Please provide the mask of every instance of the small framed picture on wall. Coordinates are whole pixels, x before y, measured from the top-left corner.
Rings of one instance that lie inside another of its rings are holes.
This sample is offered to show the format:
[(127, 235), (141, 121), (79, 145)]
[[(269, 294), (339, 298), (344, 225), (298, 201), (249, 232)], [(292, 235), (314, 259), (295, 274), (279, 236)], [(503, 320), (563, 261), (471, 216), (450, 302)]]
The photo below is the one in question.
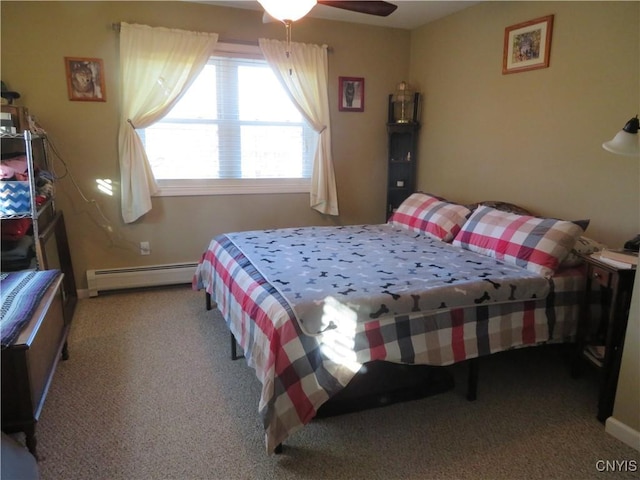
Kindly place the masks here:
[(364, 87), (365, 83), (364, 78), (360, 77), (339, 77), (339, 111), (364, 112)]
[(106, 97), (103, 59), (95, 58), (68, 57), (64, 57), (65, 63), (69, 101), (83, 101), (106, 102)]
[(547, 16), (510, 26), (505, 28), (504, 40), (503, 63), (502, 73), (507, 74), (549, 67), (550, 52), (554, 15)]

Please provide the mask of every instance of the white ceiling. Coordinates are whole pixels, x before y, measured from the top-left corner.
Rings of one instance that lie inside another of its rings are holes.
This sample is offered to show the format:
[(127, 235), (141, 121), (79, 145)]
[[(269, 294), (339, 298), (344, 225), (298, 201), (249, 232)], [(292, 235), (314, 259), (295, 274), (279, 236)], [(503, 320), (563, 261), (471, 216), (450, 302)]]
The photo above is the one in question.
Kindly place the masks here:
[[(309, 17), (388, 27), (407, 29), (412, 29), (428, 23), (481, 2), (477, 1), (469, 1), (447, 0), (443, 1), (429, 0), (416, 1), (402, 0), (394, 0), (390, 2), (399, 6), (389, 17), (381, 17), (348, 11), (341, 9), (317, 4), (308, 15)], [(229, 7), (263, 11), (262, 7), (257, 1), (239, 0), (216, 1), (212, 0), (199, 0), (198, 3), (203, 3)]]

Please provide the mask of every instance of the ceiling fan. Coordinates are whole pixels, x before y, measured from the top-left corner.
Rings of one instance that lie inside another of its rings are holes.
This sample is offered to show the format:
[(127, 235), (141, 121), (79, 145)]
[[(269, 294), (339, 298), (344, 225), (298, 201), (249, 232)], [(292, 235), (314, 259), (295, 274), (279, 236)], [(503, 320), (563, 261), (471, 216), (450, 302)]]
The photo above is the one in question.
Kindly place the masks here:
[(286, 23), (298, 20), (306, 15), (317, 4), (324, 5), (354, 12), (385, 17), (391, 14), (397, 9), (397, 5), (384, 1), (376, 1), (356, 0), (352, 1), (342, 0), (257, 0), (265, 10), (265, 13), (271, 17)]
[(385, 17), (391, 14), (398, 8), (397, 5), (384, 1), (341, 1), (319, 0), (317, 3), (350, 11), (366, 14)]
[(265, 10), (263, 18), (263, 23), (268, 23), (274, 19), (281, 21), (285, 24), (286, 32), (286, 56), (289, 57), (291, 50), (291, 35), (292, 23), (307, 15), (316, 4), (320, 4), (360, 13), (381, 16), (388, 16), (397, 9), (398, 6), (385, 1), (368, 1), (362, 0), (348, 1), (338, 0), (334, 1), (326, 0), (257, 0)]

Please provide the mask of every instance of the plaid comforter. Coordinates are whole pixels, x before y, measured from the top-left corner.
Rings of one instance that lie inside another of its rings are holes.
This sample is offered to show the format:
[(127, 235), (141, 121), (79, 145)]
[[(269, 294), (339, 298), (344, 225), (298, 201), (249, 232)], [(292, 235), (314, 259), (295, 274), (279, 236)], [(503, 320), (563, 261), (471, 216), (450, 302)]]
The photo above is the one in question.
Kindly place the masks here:
[[(584, 283), (584, 275), (581, 269), (562, 270), (550, 281), (531, 278), (537, 289), (526, 298), (503, 299), (498, 302), (477, 302), (477, 296), (471, 294), (467, 303), (458, 300), (453, 308), (400, 310), (384, 315), (358, 316), (351, 302), (321, 289), (316, 300), (321, 303), (324, 315), (333, 321), (324, 323), (318, 333), (310, 333), (296, 317), (294, 307), (302, 289), (276, 289), (277, 281), (263, 266), (275, 258), (266, 248), (262, 254), (259, 247), (270, 241), (254, 232), (218, 236), (213, 239), (198, 265), (193, 281), (193, 289), (205, 289), (213, 298), (262, 385), (259, 411), (265, 427), (267, 452), (272, 452), (276, 446), (311, 420), (319, 407), (348, 383), (365, 362), (376, 360), (435, 365), (441, 366), (517, 347), (570, 340), (574, 335)], [(480, 255), (458, 249), (445, 243), (406, 233), (402, 240), (404, 251), (410, 242), (417, 243), (422, 254), (427, 243), (431, 258), (438, 258), (438, 253), (430, 250), (441, 248), (441, 259), (469, 253), (471, 261), (478, 261)], [(351, 227), (375, 236), (397, 235), (396, 229), (386, 225), (369, 227), (361, 226)], [(373, 258), (361, 247), (362, 262), (373, 263), (379, 259), (380, 251)], [(318, 228), (294, 229), (306, 236)], [(446, 264), (434, 265), (435, 270), (446, 269)], [(276, 230), (274, 234), (281, 235), (285, 230)], [(478, 279), (485, 289), (488, 283)], [(364, 241), (359, 235), (353, 242)], [(352, 265), (348, 272), (358, 272)]]

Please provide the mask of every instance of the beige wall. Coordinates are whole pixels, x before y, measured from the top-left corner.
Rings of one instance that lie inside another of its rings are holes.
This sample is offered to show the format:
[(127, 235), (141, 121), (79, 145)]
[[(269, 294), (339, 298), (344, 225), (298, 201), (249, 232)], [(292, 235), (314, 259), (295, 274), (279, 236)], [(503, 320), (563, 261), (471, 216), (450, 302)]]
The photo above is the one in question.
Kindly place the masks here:
[[(197, 261), (213, 235), (227, 231), (319, 224), (381, 223), (385, 220), (386, 144), (387, 96), (409, 72), (409, 31), (310, 19), (299, 21), (293, 27), (293, 41), (331, 45), (329, 72), (334, 159), (341, 214), (339, 218), (324, 217), (310, 208), (308, 194), (172, 197), (154, 198), (152, 211), (135, 224), (126, 225), (121, 221), (118, 185), (119, 175), (117, 152), (118, 106), (118, 37), (111, 27), (112, 22), (127, 22), (219, 33), (221, 41), (257, 42), (258, 37), (284, 39), (285, 31), (281, 24), (263, 24), (260, 12), (181, 2), (1, 2), (2, 79), (23, 96), (18, 102), (28, 107), (46, 129), (79, 186), (87, 197), (95, 200), (110, 221), (106, 223), (92, 204), (85, 203), (68, 176), (58, 182), (58, 204), (65, 214), (78, 288), (86, 288), (86, 269)], [(63, 60), (65, 56), (103, 58), (106, 74), (106, 103), (68, 101)], [(365, 111), (361, 113), (337, 111), (338, 76), (365, 77)], [(98, 192), (95, 180), (114, 179), (116, 195), (111, 198)], [(140, 256), (138, 243), (144, 240), (151, 241), (151, 256)], [(56, 161), (56, 170), (61, 176), (66, 170)], [(112, 233), (100, 225), (111, 226)]]
[[(540, 214), (570, 219), (591, 218), (587, 235), (617, 247), (640, 231), (640, 163), (637, 158), (615, 156), (603, 150), (600, 143), (611, 138), (629, 118), (640, 112), (640, 2), (486, 2), (413, 31), (411, 45), (411, 79), (424, 94), (423, 124), (419, 148), (419, 187), (457, 201), (504, 200), (520, 204)], [(555, 15), (549, 68), (507, 75), (501, 73), (504, 31), (505, 27), (550, 14)], [(640, 429), (640, 336), (639, 287), (636, 283), (613, 417), (638, 433)]]
[[(640, 231), (640, 163), (636, 159), (612, 155), (601, 148), (601, 143), (611, 138), (640, 108), (638, 83), (640, 57), (639, 2), (486, 2), (413, 31), (411, 46), (411, 79), (423, 91), (425, 99), (419, 149), (419, 187), (458, 201), (505, 200), (520, 204), (539, 214), (571, 219), (591, 218), (588, 235), (617, 247)], [(555, 15), (549, 68), (506, 75), (501, 70), (505, 27), (550, 14)]]

